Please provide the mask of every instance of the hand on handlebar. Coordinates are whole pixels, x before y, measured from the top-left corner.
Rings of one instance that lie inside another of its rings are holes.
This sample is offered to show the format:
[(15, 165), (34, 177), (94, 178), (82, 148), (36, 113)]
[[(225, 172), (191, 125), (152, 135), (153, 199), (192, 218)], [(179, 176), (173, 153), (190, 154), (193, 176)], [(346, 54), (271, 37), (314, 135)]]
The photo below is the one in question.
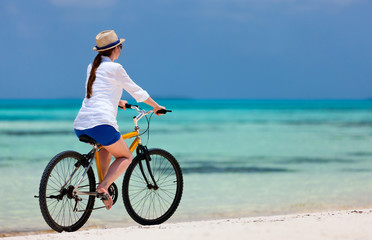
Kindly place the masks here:
[[(155, 107), (154, 110), (148, 112), (147, 114), (151, 112), (153, 112), (157, 115), (162, 115), (167, 113), (168, 112), (172, 112), (172, 110), (168, 110), (164, 107), (162, 106), (158, 106), (160, 107)], [(124, 110), (128, 108), (130, 109), (134, 109), (140, 112), (139, 107), (140, 106), (129, 104), (128, 105), (127, 101), (124, 100), (120, 100), (126, 103), (122, 106), (120, 104), (118, 107)]]
[(124, 110), (126, 109), (128, 102), (125, 100), (120, 100), (118, 105), (119, 105), (120, 108)]
[[(154, 107), (154, 110), (153, 110), (155, 114), (159, 116), (160, 115), (165, 114), (165, 112), (163, 112), (167, 109), (164, 107), (159, 105), (159, 106)], [(162, 110), (164, 111), (161, 111)]]

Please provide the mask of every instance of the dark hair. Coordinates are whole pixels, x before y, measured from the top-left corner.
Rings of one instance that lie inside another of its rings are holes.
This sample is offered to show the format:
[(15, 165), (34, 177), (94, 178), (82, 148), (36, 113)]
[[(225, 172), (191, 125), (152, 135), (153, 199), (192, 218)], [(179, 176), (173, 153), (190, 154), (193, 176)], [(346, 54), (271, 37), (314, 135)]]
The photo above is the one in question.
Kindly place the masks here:
[(92, 96), (92, 87), (94, 82), (96, 78), (96, 71), (102, 61), (102, 56), (106, 56), (109, 57), (112, 53), (115, 48), (114, 48), (101, 52), (98, 53), (93, 62), (88, 81), (87, 86), (87, 92), (86, 97), (89, 98)]

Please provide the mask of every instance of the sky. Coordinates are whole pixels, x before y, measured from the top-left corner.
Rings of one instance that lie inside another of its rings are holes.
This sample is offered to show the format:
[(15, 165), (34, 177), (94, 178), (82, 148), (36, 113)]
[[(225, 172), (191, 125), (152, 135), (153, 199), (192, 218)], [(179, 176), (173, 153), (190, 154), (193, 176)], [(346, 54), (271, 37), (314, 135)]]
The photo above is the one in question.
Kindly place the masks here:
[[(96, 55), (92, 48), (95, 44), (95, 35), (104, 30), (114, 29), (119, 37), (126, 39), (122, 53), (117, 62), (121, 63), (131, 78), (154, 98), (249, 99), (372, 99), (372, 1), (364, 0), (150, 0), (9, 0), (0, 0), (0, 42), (1, 48), (0, 69), (0, 99), (57, 98), (83, 98), (86, 78), (86, 68)], [(123, 99), (131, 99), (125, 93)]]

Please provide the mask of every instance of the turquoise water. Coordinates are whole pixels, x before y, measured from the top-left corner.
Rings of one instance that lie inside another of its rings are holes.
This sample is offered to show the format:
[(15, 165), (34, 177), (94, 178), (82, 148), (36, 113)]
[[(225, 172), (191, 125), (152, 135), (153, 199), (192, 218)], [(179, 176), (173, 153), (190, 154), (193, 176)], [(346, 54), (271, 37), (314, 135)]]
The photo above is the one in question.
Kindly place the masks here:
[[(174, 110), (172, 114), (152, 118), (150, 136), (148, 146), (164, 148), (173, 154), (179, 161), (184, 173), (184, 193), (180, 206), (169, 222), (236, 217), (242, 217), (339, 209), (372, 207), (372, 101), (342, 100), (327, 101), (241, 100), (159, 100), (160, 104)], [(66, 150), (73, 150), (84, 153), (90, 150), (89, 145), (79, 142), (73, 133), (72, 124), (80, 105), (80, 100), (0, 100), (0, 176), (3, 188), (0, 204), (0, 232), (49, 230), (39, 211), (38, 201), (33, 196), (38, 194), (38, 187), (41, 175), (49, 160), (57, 153)], [(120, 197), (111, 211), (98, 210), (93, 213), (86, 226), (112, 227), (136, 225), (126, 212)], [(133, 126), (131, 118), (135, 115), (134, 111), (127, 110), (118, 114), (118, 122), (122, 133), (132, 130)], [(121, 189), (122, 177), (115, 182)], [(144, 130), (148, 125), (143, 121), (141, 126)]]

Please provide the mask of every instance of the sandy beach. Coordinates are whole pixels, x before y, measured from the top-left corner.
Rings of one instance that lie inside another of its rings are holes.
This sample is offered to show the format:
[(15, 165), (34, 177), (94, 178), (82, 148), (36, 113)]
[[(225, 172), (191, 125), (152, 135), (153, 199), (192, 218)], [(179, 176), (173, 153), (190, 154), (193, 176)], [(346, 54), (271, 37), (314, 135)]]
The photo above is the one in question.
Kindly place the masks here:
[(332, 212), (327, 212), (261, 217), (248, 218), (228, 219), (209, 221), (200, 221), (180, 223), (164, 224), (157, 226), (145, 227), (139, 226), (123, 228), (101, 229), (83, 229), (79, 231), (71, 233), (59, 233), (37, 234), (3, 238), (9, 240), (19, 240), (23, 239), (32, 240), (44, 240), (48, 239), (61, 240), (80, 239), (84, 240), (107, 239), (159, 239), (166, 240), (176, 239), (180, 240), (187, 239), (275, 239), (318, 239), (372, 239), (372, 209), (364, 209), (362, 210), (348, 210)]

